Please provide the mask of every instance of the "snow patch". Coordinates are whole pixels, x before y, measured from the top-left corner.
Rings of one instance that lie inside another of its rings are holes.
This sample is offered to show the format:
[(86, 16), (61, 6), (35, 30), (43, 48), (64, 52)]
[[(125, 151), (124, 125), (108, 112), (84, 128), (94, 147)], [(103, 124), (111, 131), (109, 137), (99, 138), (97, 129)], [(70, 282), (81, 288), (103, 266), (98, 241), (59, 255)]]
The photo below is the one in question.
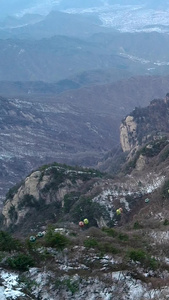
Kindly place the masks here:
[(116, 29), (122, 32), (151, 32), (155, 31), (160, 33), (164, 33), (169, 32), (169, 21), (168, 17), (169, 11), (168, 7), (165, 7), (165, 9), (158, 10), (154, 9), (149, 9), (142, 5), (107, 5), (109, 4), (99, 7), (93, 7), (85, 9), (83, 8), (72, 8), (64, 11), (71, 14), (90, 14), (99, 16), (102, 23), (102, 26), (107, 27), (111, 27)]
[(18, 54), (19, 55), (25, 52), (25, 50), (23, 49), (21, 49)]
[(125, 198), (121, 198), (120, 200), (120, 204), (121, 203), (125, 205), (125, 208), (127, 211), (131, 211), (130, 210), (129, 204)]
[(3, 280), (3, 287), (0, 287), (0, 299), (2, 300), (9, 299), (9, 298), (13, 300), (18, 299), (18, 297), (22, 296), (26, 296), (25, 295), (24, 293), (20, 291), (18, 280), (19, 279), (17, 274), (9, 272), (2, 270), (0, 272), (1, 279)]

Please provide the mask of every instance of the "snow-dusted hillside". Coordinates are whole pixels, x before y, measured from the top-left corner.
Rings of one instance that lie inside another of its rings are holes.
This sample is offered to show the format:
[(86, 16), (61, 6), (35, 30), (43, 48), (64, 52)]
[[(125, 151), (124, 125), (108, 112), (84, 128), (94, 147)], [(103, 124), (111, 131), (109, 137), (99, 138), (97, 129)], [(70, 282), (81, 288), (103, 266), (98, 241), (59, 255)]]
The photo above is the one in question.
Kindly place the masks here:
[(169, 32), (169, 23), (168, 16), (169, 10), (168, 8), (164, 9), (154, 9), (148, 8), (144, 5), (106, 5), (101, 7), (94, 7), (86, 9), (78, 9), (74, 8), (66, 10), (66, 12), (72, 13), (85, 14), (98, 15), (102, 22), (103, 26), (114, 28), (122, 32), (138, 32), (142, 31), (147, 32), (155, 31), (160, 32)]
[(141, 4), (140, 1), (130, 1), (126, 3), (125, 1), (100, 1), (102, 0), (94, 1), (77, 1), (55, 0), (43, 0), (29, 1), (29, 3), (25, 1), (16, 1), (10, 2), (10, 6), (8, 5), (8, 1), (2, 1), (1, 8), (0, 18), (10, 15), (21, 17), (26, 14), (36, 14), (47, 15), (50, 11), (55, 10), (63, 11), (72, 14), (84, 14), (99, 17), (104, 27), (114, 28), (122, 32), (138, 32), (142, 31), (147, 32), (155, 31), (160, 32), (169, 32), (169, 22), (168, 18), (169, 10), (169, 4), (165, 1), (163, 1), (159, 4), (148, 1), (143, 1)]

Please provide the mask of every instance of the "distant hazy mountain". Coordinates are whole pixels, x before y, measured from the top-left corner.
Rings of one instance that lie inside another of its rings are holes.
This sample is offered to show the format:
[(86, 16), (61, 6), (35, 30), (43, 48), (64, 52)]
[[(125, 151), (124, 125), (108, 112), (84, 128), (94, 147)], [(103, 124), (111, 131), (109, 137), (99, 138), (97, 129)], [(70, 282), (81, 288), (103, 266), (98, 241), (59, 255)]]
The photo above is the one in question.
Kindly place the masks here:
[[(113, 82), (117, 75), (119, 80), (119, 73), (124, 79), (125, 75), (164, 75), (169, 74), (169, 55), (168, 51), (169, 43), (169, 36), (156, 33), (137, 33), (133, 34), (129, 33), (118, 33), (108, 34), (100, 33), (86, 39), (72, 38), (65, 36), (57, 36), (46, 39), (36, 40), (22, 40), (16, 39), (0, 40), (0, 80), (19, 81), (41, 81), (54, 82), (79, 75), (85, 72), (96, 71), (101, 73), (108, 71)], [(81, 83), (86, 82), (85, 76), (81, 76)], [(104, 82), (104, 77), (102, 77)]]
[[(9, 16), (4, 19), (1, 21), (0, 22), (0, 30), (9, 30), (9, 32), (13, 29), (26, 26), (34, 24), (40, 22), (43, 18), (44, 20), (44, 16), (37, 14), (26, 14), (19, 18), (17, 18), (13, 16)], [(7, 34), (8, 36), (8, 33)]]
[(26, 13), (41, 14), (47, 14), (53, 9), (63, 10), (64, 9), (79, 8), (84, 9), (94, 7), (100, 7), (116, 5), (142, 5), (153, 8), (153, 9), (164, 8), (164, 9), (169, 6), (168, 0), (163, 0), (159, 1), (155, 0), (103, 0), (28, 0), (30, 1), (24, 0), (1, 0), (0, 7), (0, 19), (10, 15), (18, 15), (22, 16)]
[(46, 14), (52, 10), (52, 8), (59, 2), (56, 0), (11, 0), (1, 0), (0, 7), (0, 17), (3, 18), (10, 15), (17, 15), (21, 16), (25, 14), (25, 13)]
[[(66, 12), (70, 14), (76, 14), (82, 16), (82, 14), (89, 18), (89, 16), (96, 20), (100, 20), (100, 24), (107, 28), (110, 27), (124, 32), (145, 31), (169, 32), (169, 23), (168, 19), (169, 9), (169, 2), (166, 0), (161, 1), (143, 0), (144, 1), (136, 0), (70, 0), (34, 0), (29, 1), (13, 0), (9, 2), (9, 0), (2, 0), (0, 14), (0, 19), (6, 23), (5, 28), (11, 28), (11, 20), (5, 19), (7, 16), (11, 16), (19, 18), (23, 16), (32, 14), (35, 15), (39, 14), (44, 16), (48, 14), (53, 10), (56, 10), (62, 12)], [(29, 20), (25, 23), (21, 22), (17, 19), (14, 23), (19, 23), (18, 25), (22, 26), (32, 24), (32, 20)], [(1, 32), (1, 37), (9, 37), (9, 35)], [(64, 23), (64, 27), (69, 27), (69, 24)], [(2, 23), (0, 27), (3, 28)], [(10, 26), (7, 26), (8, 22)], [(88, 23), (87, 18), (86, 21)]]
[(2, 32), (6, 33), (6, 36), (11, 38), (15, 37), (22, 38), (31, 38), (40, 39), (46, 37), (51, 37), (55, 35), (75, 36), (84, 37), (100, 32), (107, 32), (106, 28), (101, 27), (101, 21), (96, 17), (75, 14), (75, 15), (70, 14), (57, 11), (53, 11), (44, 17), (37, 15), (26, 15), (19, 19), (14, 22), (15, 18), (8, 18), (8, 22), (0, 22), (0, 38), (2, 38)]

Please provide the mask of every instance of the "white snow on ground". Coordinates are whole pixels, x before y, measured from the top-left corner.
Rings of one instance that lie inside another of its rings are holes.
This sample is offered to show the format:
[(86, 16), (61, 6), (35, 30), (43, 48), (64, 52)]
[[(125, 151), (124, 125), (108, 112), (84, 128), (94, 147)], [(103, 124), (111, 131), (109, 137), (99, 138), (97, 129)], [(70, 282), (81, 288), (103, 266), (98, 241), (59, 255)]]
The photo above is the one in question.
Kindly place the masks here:
[[(169, 64), (169, 62), (165, 61), (157, 61), (153, 62), (155, 61), (146, 60), (146, 59), (131, 55), (127, 53), (120, 53), (120, 56), (124, 57), (134, 62), (140, 62), (142, 64), (147, 64), (151, 63), (157, 66), (168, 66)], [(152, 70), (156, 68), (154, 68), (149, 68), (146, 70)], [(154, 30), (157, 31), (159, 30)]]
[[(144, 283), (139, 280), (133, 279), (127, 271), (118, 271), (116, 272), (112, 272), (112, 278), (113, 282), (111, 288), (105, 288), (99, 292), (98, 288), (98, 295), (103, 298), (101, 299), (108, 300), (112, 299), (112, 292), (114, 296), (117, 295), (117, 300), (138, 300), (145, 299), (143, 300), (160, 299), (169, 299), (164, 297), (169, 297), (169, 288), (167, 285), (161, 289), (152, 289)], [(22, 293), (18, 287), (18, 275), (14, 273), (10, 273), (1, 269), (0, 274), (2, 281), (3, 286), (0, 287), (0, 300), (13, 300), (17, 299), (22, 296), (24, 297), (26, 294)], [(32, 293), (35, 297), (39, 297), (39, 292), (42, 300), (49, 299), (50, 294), (50, 300), (57, 299), (47, 291), (47, 286), (51, 288), (50, 283), (51, 276), (55, 279), (55, 275), (50, 272), (41, 271), (37, 268), (31, 268), (29, 271), (31, 277), (35, 280), (37, 284), (35, 285)], [(91, 279), (91, 283), (89, 277), (87, 282), (92, 284), (87, 286), (85, 282), (85, 288), (87, 292), (90, 285), (90, 299), (96, 300), (95, 289), (99, 283), (98, 279), (92, 280)], [(106, 264), (111, 260), (111, 256), (105, 255), (102, 260), (102, 264)], [(81, 290), (82, 294), (81, 295), (77, 293), (76, 297), (73, 299), (79, 299), (79, 297), (83, 296), (83, 292)], [(80, 276), (76, 275), (74, 277), (74, 281), (78, 280)], [(113, 258), (111, 263), (117, 263)]]
[(4, 292), (5, 291), (4, 287), (0, 287), (0, 299), (2, 300), (6, 300), (6, 298)]
[(103, 26), (110, 27), (114, 27), (122, 32), (137, 32), (142, 31), (146, 32), (155, 31), (161, 32), (165, 32), (168, 30), (165, 27), (169, 26), (168, 14), (168, 10), (165, 11), (161, 10), (161, 11), (150, 9), (144, 9), (143, 7), (135, 6), (123, 6), (123, 11), (120, 7), (116, 9), (111, 6), (109, 12), (103, 12), (100, 16), (101, 21), (103, 22)]
[(157, 175), (153, 173), (149, 173), (145, 177), (141, 179), (141, 186), (139, 186), (139, 184), (140, 180), (136, 180), (133, 176), (128, 176), (126, 182), (118, 184), (118, 183), (114, 184), (113, 182), (112, 186), (110, 182), (109, 181), (109, 185), (112, 188), (103, 186), (103, 191), (97, 196), (93, 198), (93, 201), (105, 206), (111, 218), (112, 218), (114, 214), (113, 212), (115, 208), (114, 203), (114, 199), (119, 199), (120, 203), (124, 204), (126, 211), (130, 211), (129, 203), (126, 199), (126, 196), (132, 196), (136, 197), (140, 195), (144, 196), (153, 192), (157, 189), (163, 184), (165, 180), (165, 176), (159, 175)]
[(165, 179), (165, 177), (163, 176), (160, 178), (155, 178), (151, 184), (149, 184), (146, 186), (144, 188), (145, 193), (149, 194), (150, 193), (151, 193), (157, 189), (164, 183)]
[(165, 230), (167, 231), (162, 231), (152, 230), (149, 235), (153, 240), (154, 240), (155, 244), (159, 244), (168, 243), (169, 237), (169, 231)]
[(166, 296), (169, 292), (169, 287), (165, 287), (162, 289), (150, 289), (143, 283), (139, 280), (134, 279), (129, 275), (127, 275), (127, 272), (118, 271), (112, 273), (112, 278), (116, 284), (117, 289), (117, 293), (120, 289), (121, 291), (121, 299), (133, 300), (138, 300), (145, 299), (143, 300), (157, 299), (169, 299), (167, 298), (163, 298), (163, 296)]
[(0, 278), (1, 276), (3, 286), (0, 287), (0, 300), (12, 299), (13, 300), (18, 299), (18, 297), (22, 296), (26, 295), (20, 291), (22, 289), (17, 286), (19, 286), (18, 281), (18, 275), (14, 273), (9, 272), (2, 270), (0, 270)]
[(145, 60), (145, 59), (134, 56), (126, 53), (120, 53), (121, 56), (129, 59), (130, 60), (134, 61), (135, 62), (139, 62), (143, 64), (146, 64), (151, 62), (149, 60)]
[[(31, 278), (33, 278), (36, 282), (36, 286), (35, 284), (34, 289), (32, 293), (35, 297), (39, 298), (39, 294), (41, 291), (41, 297), (40, 299), (44, 300), (49, 299), (49, 294), (45, 287), (45, 289), (43, 289), (44, 285), (46, 288), (46, 284), (49, 284), (49, 280), (51, 273), (49, 272), (43, 271), (45, 272), (40, 272), (40, 269), (36, 268), (30, 268), (29, 271)], [(54, 300), (55, 299), (51, 296), (50, 295), (50, 300)]]
[(126, 210), (129, 211), (130, 211), (129, 204), (124, 197), (120, 199), (120, 203), (124, 204)]
[(105, 5), (101, 7), (94, 7), (86, 9), (80, 9), (74, 8), (64, 11), (72, 14), (78, 13), (76, 14), (91, 14), (99, 16), (100, 20), (102, 21), (102, 25), (106, 27), (112, 27), (123, 32), (142, 32), (140, 31), (149, 32), (153, 31), (160, 32), (169, 32), (169, 17), (168, 19), (169, 11), (167, 6), (165, 10), (161, 10), (149, 9), (142, 5)]

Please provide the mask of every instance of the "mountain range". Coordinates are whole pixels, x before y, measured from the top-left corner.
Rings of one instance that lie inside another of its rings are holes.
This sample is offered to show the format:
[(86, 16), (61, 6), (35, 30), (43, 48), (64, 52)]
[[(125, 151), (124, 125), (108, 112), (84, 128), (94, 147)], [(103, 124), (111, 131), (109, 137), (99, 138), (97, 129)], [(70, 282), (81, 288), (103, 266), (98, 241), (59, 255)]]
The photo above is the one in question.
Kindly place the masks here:
[(169, 8), (168, 1), (112, 0), (29, 0), (2, 0), (0, 15), (0, 191), (0, 299), (5, 300), (25, 299), (54, 300), (90, 299), (119, 300), (167, 300), (169, 293), (168, 283), (169, 279), (168, 230), (169, 222), (169, 178), (168, 174), (169, 158), (169, 68), (168, 39), (169, 25), (168, 16)]
[[(39, 40), (9, 39), (0, 40), (0, 63), (1, 69), (0, 76), (0, 80), (13, 81), (41, 81), (54, 82), (63, 79), (70, 78), (81, 73), (86, 72), (93, 71), (109, 73), (109, 81), (115, 79), (117, 73), (123, 77), (130, 77), (133, 75), (167, 75), (169, 70), (168, 58), (168, 54), (167, 50), (169, 41), (168, 36), (156, 33), (150, 34), (143, 33), (137, 34), (101, 34), (101, 33), (86, 39), (72, 38), (65, 36), (56, 36)], [(137, 46), (140, 42), (140, 47)], [(103, 81), (105, 80), (103, 76)]]
[(167, 1), (136, 1), (100, 1), (102, 0), (94, 1), (68, 1), (64, 0), (60, 1), (49, 1), (45, 0), (41, 1), (31, 1), (27, 2), (14, 0), (9, 6), (7, 1), (1, 3), (2, 8), (0, 17), (7, 26), (9, 21), (9, 27), (11, 27), (11, 16), (13, 19), (13, 23), (20, 23), (20, 26), (32, 23), (32, 21), (27, 19), (27, 23), (22, 23), (23, 19), (25, 15), (36, 15), (38, 14), (44, 17), (53, 10), (71, 15), (74, 17), (79, 15), (83, 18), (89, 18), (94, 21), (99, 20), (103, 27), (116, 29), (125, 32), (131, 32), (144, 31), (148, 32), (153, 31), (164, 32), (168, 32), (169, 25), (167, 16), (169, 7)]
[[(94, 167), (101, 161), (105, 155), (117, 146), (119, 152), (119, 127), (122, 118), (136, 106), (142, 106), (146, 105), (156, 96), (160, 98), (164, 96), (168, 87), (168, 77), (136, 77), (130, 79), (103, 85), (88, 87), (70, 91), (70, 89), (57, 95), (55, 90), (56, 86), (52, 84), (36, 83), (38, 84), (18, 83), (12, 83), (4, 82), (0, 83), (0, 88), (4, 95), (1, 99), (1, 120), (0, 124), (1, 128), (1, 173), (0, 177), (1, 185), (1, 204), (6, 193), (11, 186), (19, 181), (30, 172), (42, 164), (56, 161), (62, 163)], [(108, 165), (102, 166), (102, 170), (108, 170), (112, 173), (114, 168), (112, 162), (109, 161)], [(11, 91), (15, 92), (15, 97), (11, 98)], [(47, 93), (41, 93), (44, 89)]]
[(164, 300), (168, 298), (168, 236), (169, 216), (168, 212), (169, 184), (168, 170), (169, 160), (169, 135), (168, 126), (169, 104), (169, 93), (162, 99), (155, 99), (146, 107), (136, 108), (123, 119), (120, 126), (121, 144), (123, 152), (126, 153), (124, 162), (121, 166), (120, 173), (113, 177), (94, 169), (84, 168), (55, 163), (44, 165), (32, 172), (21, 182), (11, 188), (7, 193), (2, 212), (1, 219), (0, 248), (4, 258), (0, 261), (2, 285), (0, 291), (4, 295), (8, 291), (13, 299), (17, 296), (23, 299), (45, 299), (45, 297), (52, 299), (86, 299), (87, 296), (96, 300), (99, 296), (104, 299), (131, 300), (151, 299), (153, 297)]
[[(149, 32), (121, 33), (116, 27), (104, 26), (100, 16), (106, 12), (118, 10), (128, 13), (128, 9), (138, 10), (140, 3), (132, 1), (126, 6), (125, 1), (118, 4), (100, 1), (95, 2), (69, 1), (40, 1), (26, 3), (14, 0), (9, 7), (2, 1), (4, 14), (9, 9), (7, 18), (1, 18), (0, 27), (0, 83), (2, 112), (1, 117), (1, 147), (0, 151), (1, 163), (1, 199), (4, 199), (5, 194), (11, 186), (41, 164), (56, 161), (63, 163), (78, 164), (85, 166), (96, 166), (100, 160), (103, 170), (108, 168), (102, 161), (108, 156), (114, 155), (115, 148), (119, 146), (119, 128), (121, 120), (136, 106), (147, 105), (155, 96), (163, 97), (168, 89), (168, 45), (169, 41), (167, 33)], [(45, 14), (40, 12), (39, 6), (48, 7)], [(111, 162), (108, 170), (112, 169)], [(35, 15), (33, 8), (37, 8)]]
[[(56, 163), (46, 164), (33, 171), (22, 181), (13, 186), (8, 192), (3, 207), (1, 219), (1, 226), (6, 229), (14, 230), (17, 234), (22, 235), (27, 234), (36, 227), (36, 230), (42, 230), (45, 225), (50, 223), (54, 223), (58, 224), (63, 222), (67, 223), (71, 222), (78, 223), (79, 219), (84, 219), (87, 215), (90, 220), (90, 226), (106, 227), (117, 226), (123, 226), (132, 223), (136, 218), (143, 227), (156, 221), (156, 215), (160, 208), (160, 220), (168, 219), (167, 204), (169, 183), (168, 176), (169, 146), (168, 116), (169, 114), (169, 92), (164, 99), (155, 99), (146, 107), (135, 108), (132, 112), (125, 117), (121, 123), (120, 130), (120, 142), (122, 151), (126, 154), (117, 174), (112, 177), (110, 173), (102, 173), (98, 170)], [(20, 111), (20, 104), (17, 108), (17, 115), (23, 118), (24, 125), (28, 126), (29, 119), (33, 120), (31, 115), (27, 112), (27, 120), (25, 119), (26, 113)], [(124, 215), (122, 219), (117, 217), (116, 210), (117, 206), (121, 206)], [(12, 107), (12, 103), (8, 103), (8, 110), (19, 125)], [(147, 206), (147, 204), (150, 200), (149, 216), (143, 216)], [(42, 121), (36, 117), (36, 123), (42, 124)], [(38, 147), (38, 136), (36, 136), (37, 144)], [(153, 214), (150, 213), (152, 208), (154, 210)], [(112, 161), (117, 159), (112, 157)], [(5, 113), (5, 105), (3, 110)]]

